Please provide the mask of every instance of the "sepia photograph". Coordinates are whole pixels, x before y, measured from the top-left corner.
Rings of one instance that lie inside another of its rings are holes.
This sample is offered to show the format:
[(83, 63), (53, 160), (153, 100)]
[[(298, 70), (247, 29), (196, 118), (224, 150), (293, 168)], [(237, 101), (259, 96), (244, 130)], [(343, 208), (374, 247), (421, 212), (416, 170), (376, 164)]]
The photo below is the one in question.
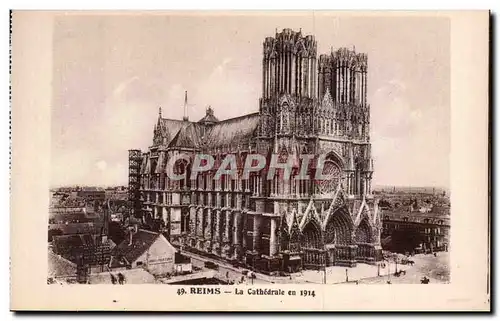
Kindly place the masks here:
[[(50, 85), (47, 129), (46, 206), (36, 214), (45, 217), (45, 234), (46, 286), (57, 291), (112, 285), (124, 292), (131, 286), (153, 285), (181, 297), (203, 295), (247, 296), (295, 296), (310, 300), (325, 295), (321, 289), (350, 288), (353, 294), (377, 286), (389, 290), (400, 285), (412, 285), (412, 289), (451, 285), (462, 280), (455, 277), (451, 257), (465, 253), (452, 239), (461, 229), (452, 224), (451, 213), (457, 213), (452, 178), (452, 20), (447, 14), (343, 14), (325, 11), (295, 12), (71, 12), (51, 13), (49, 58)], [(476, 212), (486, 223), (489, 213)]]
[[(410, 283), (449, 282), (449, 249), (450, 49), (449, 18), (333, 18), (319, 14), (313, 18), (259, 17), (258, 27), (249, 17), (165, 16), (59, 16), (54, 22), (51, 203), (49, 211), (48, 247), (50, 268), (48, 282), (109, 283), (215, 284), (266, 283)], [(320, 167), (325, 177), (314, 177)], [(174, 180), (169, 171), (183, 177)]]

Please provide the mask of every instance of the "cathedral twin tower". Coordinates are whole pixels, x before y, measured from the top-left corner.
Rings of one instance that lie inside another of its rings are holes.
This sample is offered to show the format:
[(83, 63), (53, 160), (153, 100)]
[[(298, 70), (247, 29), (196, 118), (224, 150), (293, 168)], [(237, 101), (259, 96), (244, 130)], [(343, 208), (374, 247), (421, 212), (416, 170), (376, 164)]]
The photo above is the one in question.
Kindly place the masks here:
[[(290, 29), (285, 29), (280, 33), (276, 33), (275, 38), (267, 37), (263, 44), (263, 68), (262, 95), (260, 111), (270, 116), (280, 112), (279, 105), (279, 99), (284, 96), (288, 97), (303, 115), (297, 115), (288, 126), (292, 126), (290, 132), (300, 132), (304, 134), (321, 134), (341, 136), (347, 135), (362, 138), (368, 138), (369, 110), (367, 103), (367, 55), (363, 53), (357, 53), (353, 50), (341, 48), (328, 54), (322, 54), (317, 59), (317, 43), (313, 35), (302, 36), (301, 31), (296, 32)], [(262, 127), (277, 126), (278, 134), (282, 128), (282, 124), (275, 123), (273, 117), (269, 117), (268, 123)], [(324, 111), (324, 117), (315, 120), (311, 113)], [(265, 137), (265, 128), (262, 133)]]
[(329, 91), (334, 102), (341, 103), (366, 104), (367, 55), (362, 53), (356, 53), (345, 48), (340, 49), (329, 54), (322, 54), (317, 60), (317, 44), (313, 36), (309, 35), (304, 37), (301, 32), (295, 32), (290, 29), (284, 29), (282, 33), (277, 33), (275, 38), (267, 37), (264, 42), (263, 49), (263, 99), (270, 99), (273, 95), (286, 93), (300, 97), (313, 99), (322, 97)]
[(344, 48), (317, 57), (317, 44), (313, 35), (303, 36), (301, 32), (285, 29), (274, 37), (267, 37), (263, 44), (263, 67), (262, 96), (259, 109), (260, 121), (258, 136), (262, 143), (261, 153), (268, 148), (281, 155), (300, 154), (328, 155), (325, 169), (331, 178), (325, 182), (314, 182), (298, 187), (299, 197), (293, 198), (293, 186), (290, 190), (270, 187), (272, 197), (277, 197), (279, 201), (274, 200), (274, 211), (281, 219), (279, 237), (281, 258), (292, 271), (299, 264), (291, 259), (299, 257), (302, 268), (317, 268), (323, 265), (343, 265), (352, 266), (359, 262), (373, 263), (380, 258), (380, 239), (381, 221), (377, 203), (372, 194), (371, 184), (373, 172), (370, 137), (370, 107), (367, 103), (367, 55)]

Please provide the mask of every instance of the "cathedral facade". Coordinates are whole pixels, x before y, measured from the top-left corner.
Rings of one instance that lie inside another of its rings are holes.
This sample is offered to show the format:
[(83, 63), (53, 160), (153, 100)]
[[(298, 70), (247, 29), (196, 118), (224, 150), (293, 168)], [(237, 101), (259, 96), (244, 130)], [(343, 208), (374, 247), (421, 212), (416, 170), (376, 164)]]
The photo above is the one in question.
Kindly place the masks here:
[[(259, 112), (225, 120), (218, 120), (212, 108), (207, 108), (205, 117), (198, 121), (164, 119), (160, 114), (154, 129), (153, 144), (145, 154), (135, 149), (129, 152), (129, 194), (135, 208), (135, 214), (162, 232), (175, 245), (189, 251), (246, 265), (260, 271), (297, 271), (303, 269), (318, 269), (331, 265), (354, 266), (359, 262), (373, 263), (380, 259), (381, 214), (371, 191), (373, 168), (370, 138), (370, 107), (367, 102), (367, 55), (343, 48), (318, 56), (315, 38), (289, 29), (285, 29), (273, 37), (266, 38), (263, 44), (262, 75), (262, 96), (259, 101)], [(278, 155), (282, 161), (296, 164), (292, 171), (290, 180), (283, 179), (283, 171), (278, 170), (270, 180), (267, 167), (246, 177), (225, 175), (214, 179), (215, 173), (228, 154), (236, 156), (238, 172), (242, 172), (246, 157), (250, 154)], [(215, 161), (212, 169), (191, 177), (192, 161), (197, 153), (212, 155)], [(324, 156), (324, 165), (320, 170), (313, 161), (306, 169), (312, 179), (298, 179), (300, 163), (304, 155)], [(174, 172), (186, 176), (180, 180), (172, 180), (166, 173), (167, 162), (181, 153), (189, 157), (175, 162)], [(320, 180), (314, 179), (317, 169), (329, 178)]]

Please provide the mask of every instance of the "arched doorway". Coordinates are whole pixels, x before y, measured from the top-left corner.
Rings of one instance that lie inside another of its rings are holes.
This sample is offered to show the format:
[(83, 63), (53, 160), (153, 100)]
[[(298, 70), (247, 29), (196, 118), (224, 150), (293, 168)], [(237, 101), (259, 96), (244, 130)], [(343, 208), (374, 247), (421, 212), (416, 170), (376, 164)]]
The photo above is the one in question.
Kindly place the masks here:
[(323, 258), (323, 251), (321, 230), (319, 226), (315, 221), (311, 221), (307, 223), (302, 232), (302, 248), (304, 252), (304, 263), (305, 267), (314, 268), (318, 268), (322, 266)]
[(368, 222), (366, 218), (364, 218), (360, 223), (357, 228), (355, 237), (356, 243), (371, 243), (372, 235), (371, 229)]
[(372, 229), (367, 219), (363, 218), (360, 223), (356, 229), (355, 236), (355, 240), (357, 247), (357, 260), (365, 262), (372, 261), (374, 257), (374, 252), (372, 244)]
[(325, 248), (328, 250), (327, 265), (338, 265), (343, 263), (343, 261), (349, 261), (353, 259), (353, 254), (351, 250), (353, 243), (352, 237), (353, 225), (352, 221), (346, 208), (345, 207), (337, 210), (331, 215), (325, 229)]

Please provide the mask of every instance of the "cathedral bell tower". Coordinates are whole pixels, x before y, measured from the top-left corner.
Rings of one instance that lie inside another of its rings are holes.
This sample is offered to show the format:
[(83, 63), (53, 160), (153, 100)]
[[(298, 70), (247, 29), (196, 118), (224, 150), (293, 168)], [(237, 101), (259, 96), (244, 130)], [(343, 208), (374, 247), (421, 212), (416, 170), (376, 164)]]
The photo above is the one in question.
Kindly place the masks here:
[(279, 96), (285, 94), (301, 97), (316, 98), (317, 58), (317, 44), (313, 35), (302, 36), (301, 31), (295, 32), (290, 29), (285, 29), (280, 33), (276, 33), (275, 38), (271, 37), (266, 38), (263, 45), (263, 98), (267, 99)]
[(263, 44), (263, 66), (262, 97), (260, 101), (260, 111), (262, 115), (262, 120), (259, 134), (263, 137), (290, 136), (297, 132), (299, 124), (304, 125), (310, 122), (304, 118), (309, 118), (313, 110), (313, 103), (317, 98), (317, 43), (313, 35), (303, 36), (301, 31), (296, 32), (291, 29), (283, 29), (280, 33), (276, 32), (275, 37), (267, 37)]

